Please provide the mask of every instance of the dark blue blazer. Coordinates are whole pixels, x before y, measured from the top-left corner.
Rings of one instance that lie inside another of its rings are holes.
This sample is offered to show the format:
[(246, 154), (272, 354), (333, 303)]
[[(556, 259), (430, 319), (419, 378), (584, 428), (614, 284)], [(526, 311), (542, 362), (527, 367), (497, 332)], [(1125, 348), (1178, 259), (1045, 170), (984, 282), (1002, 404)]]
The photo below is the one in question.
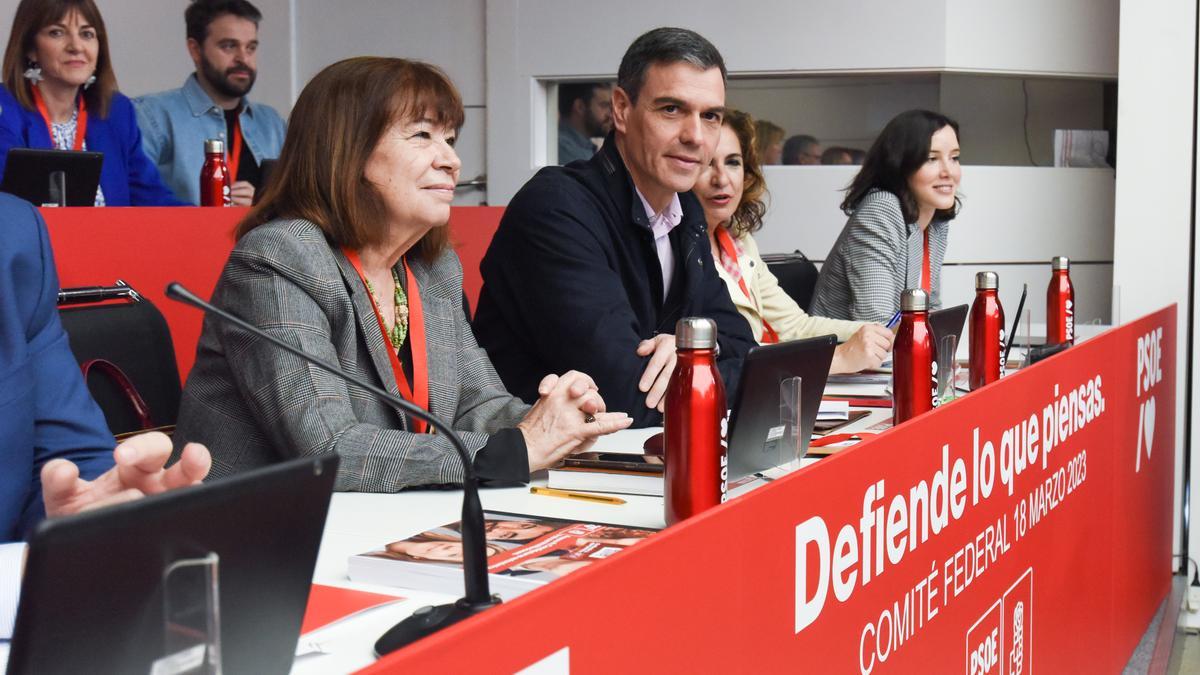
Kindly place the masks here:
[(611, 135), (593, 159), (540, 170), (511, 200), (480, 266), (483, 284), (473, 329), (508, 390), (529, 402), (537, 401), (537, 384), (544, 375), (575, 369), (593, 377), (609, 410), (630, 413), (636, 427), (661, 425), (663, 415), (645, 407), (645, 397), (636, 386), (650, 358), (635, 355), (637, 343), (661, 333), (674, 333), (676, 321), (683, 316), (705, 316), (717, 321), (720, 350), (718, 364), (730, 401), (739, 382), (742, 360), (755, 341), (746, 321), (737, 311), (713, 263), (702, 206), (692, 193), (680, 193), (683, 219), (670, 235), (677, 263), (670, 293), (664, 301), (661, 269), (645, 210)]
[[(102, 118), (89, 111), (86, 135), (86, 150), (104, 153), (100, 183), (107, 206), (163, 206), (184, 205), (164, 183), (156, 167), (144, 153), (134, 107), (128, 98), (118, 92), (113, 95), (107, 117)], [(39, 111), (23, 108), (6, 87), (0, 85), (0, 176), (2, 176), (9, 148), (53, 149), (50, 133)]]
[(10, 195), (0, 194), (0, 355), (0, 542), (23, 538), (44, 514), (40, 481), (41, 465), (59, 456), (76, 462), (84, 478), (94, 478), (112, 466), (114, 441), (100, 409), (89, 395), (61, 324), (55, 302), (59, 286), (46, 227), (37, 211), (28, 203)]

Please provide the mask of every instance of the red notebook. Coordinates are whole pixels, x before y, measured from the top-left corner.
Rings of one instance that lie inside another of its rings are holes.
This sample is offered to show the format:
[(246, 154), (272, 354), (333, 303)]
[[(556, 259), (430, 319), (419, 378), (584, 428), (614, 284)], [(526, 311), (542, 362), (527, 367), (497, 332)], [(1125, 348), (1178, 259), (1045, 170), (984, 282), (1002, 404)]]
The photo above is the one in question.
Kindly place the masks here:
[(302, 635), (324, 627), (358, 612), (393, 602), (404, 601), (404, 597), (373, 593), (338, 587), (317, 584), (313, 584), (311, 590), (301, 628)]

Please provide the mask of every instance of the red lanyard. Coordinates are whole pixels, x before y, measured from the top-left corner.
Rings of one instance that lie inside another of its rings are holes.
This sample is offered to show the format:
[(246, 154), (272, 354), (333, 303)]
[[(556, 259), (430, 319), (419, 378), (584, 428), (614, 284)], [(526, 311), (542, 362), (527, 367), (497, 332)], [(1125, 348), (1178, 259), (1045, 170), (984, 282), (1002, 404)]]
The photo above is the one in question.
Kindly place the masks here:
[[(230, 150), (227, 160), (227, 167), (229, 171), (229, 181), (230, 185), (237, 181), (238, 170), (242, 148), (243, 139), (240, 130), (240, 119), (235, 119), (235, 123), (233, 129), (230, 141)], [(361, 269), (359, 271), (361, 276)]]
[[(82, 149), (86, 134), (88, 121), (85, 100), (82, 96), (78, 98), (78, 111), (76, 119), (76, 130), (72, 150), (78, 151)], [(36, 106), (45, 122), (53, 146), (53, 132), (51, 120), (47, 107), (38, 87), (35, 85), (31, 87)]]
[(930, 259), (929, 252), (929, 235), (928, 226), (924, 230), (923, 257), (922, 269), (921, 286), (928, 296), (931, 292), (930, 288), (931, 284)]
[[(716, 239), (722, 256), (733, 263), (736, 268), (738, 265), (738, 254), (731, 235), (726, 228), (718, 226), (715, 231)], [(769, 323), (761, 314), (761, 308), (759, 308), (763, 326), (763, 334), (760, 342), (764, 344), (774, 344), (780, 341), (778, 334)], [(748, 298), (757, 306), (757, 302), (750, 292), (739, 267), (739, 272), (737, 281), (742, 292)]]
[[(405, 265), (409, 304), (409, 335), (413, 364), (413, 384), (411, 388), (395, 349), (391, 344), (385, 322), (373, 295), (368, 291), (368, 295), (382, 334), (398, 389), (404, 398), (425, 410), (429, 411), (429, 399), (427, 361), (424, 330), (423, 313), (418, 287), (410, 266)], [(343, 247), (343, 252), (358, 274), (366, 289), (367, 281), (357, 251)], [(412, 421), (413, 429), (418, 433), (426, 433), (427, 423), (414, 417)]]

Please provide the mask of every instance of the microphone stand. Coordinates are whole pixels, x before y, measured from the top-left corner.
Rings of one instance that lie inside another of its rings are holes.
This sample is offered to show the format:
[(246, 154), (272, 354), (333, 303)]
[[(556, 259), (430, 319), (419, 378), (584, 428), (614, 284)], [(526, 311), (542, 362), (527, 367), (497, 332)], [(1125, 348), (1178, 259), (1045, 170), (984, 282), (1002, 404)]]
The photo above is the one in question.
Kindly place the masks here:
[(269, 334), (231, 313), (204, 301), (177, 282), (171, 282), (166, 289), (166, 296), (173, 300), (194, 306), (257, 336), (317, 367), (367, 390), (384, 400), (427, 422), (450, 441), (456, 450), (463, 467), (462, 543), (465, 596), (450, 604), (422, 607), (385, 633), (375, 644), (376, 655), (381, 656), (500, 603), (500, 597), (490, 593), (487, 569), (483, 513), (478, 491), (477, 480), (470, 457), (459, 437), (450, 426), (418, 406), (379, 387), (351, 376), (338, 367), (314, 356)]

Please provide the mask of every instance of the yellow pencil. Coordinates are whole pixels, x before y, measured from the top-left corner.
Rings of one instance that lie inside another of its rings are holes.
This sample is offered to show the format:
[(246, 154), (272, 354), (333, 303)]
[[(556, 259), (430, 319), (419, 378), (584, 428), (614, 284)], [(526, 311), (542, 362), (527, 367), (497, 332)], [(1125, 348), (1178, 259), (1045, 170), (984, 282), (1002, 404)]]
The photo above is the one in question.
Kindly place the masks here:
[(616, 497), (560, 490), (546, 487), (532, 486), (529, 493), (534, 494), (587, 501), (591, 502), (615, 505), (625, 504), (626, 500)]

